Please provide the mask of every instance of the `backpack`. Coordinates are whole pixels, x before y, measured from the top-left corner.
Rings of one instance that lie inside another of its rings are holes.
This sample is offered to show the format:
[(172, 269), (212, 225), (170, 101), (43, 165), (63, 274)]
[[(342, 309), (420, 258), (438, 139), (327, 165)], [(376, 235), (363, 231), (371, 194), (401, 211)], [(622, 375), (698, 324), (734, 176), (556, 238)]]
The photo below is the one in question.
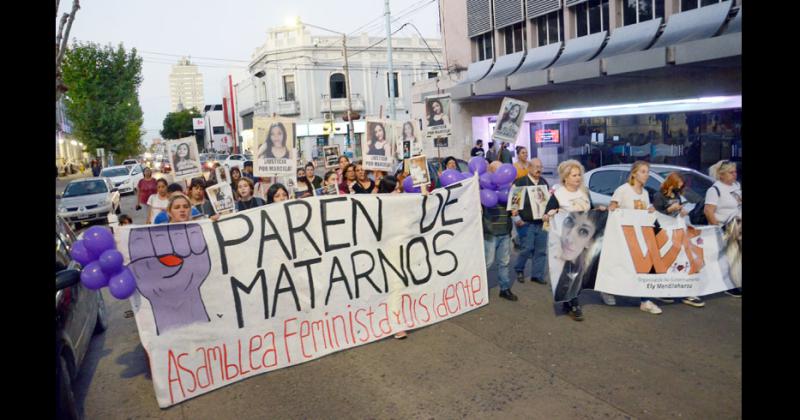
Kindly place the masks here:
[[(705, 201), (703, 197), (689, 213), (689, 217), (690, 221), (693, 225), (708, 225), (709, 223), (706, 216), (704, 212), (705, 205)], [(716, 185), (712, 185), (712, 189), (716, 190), (718, 196), (721, 195), (720, 191)]]

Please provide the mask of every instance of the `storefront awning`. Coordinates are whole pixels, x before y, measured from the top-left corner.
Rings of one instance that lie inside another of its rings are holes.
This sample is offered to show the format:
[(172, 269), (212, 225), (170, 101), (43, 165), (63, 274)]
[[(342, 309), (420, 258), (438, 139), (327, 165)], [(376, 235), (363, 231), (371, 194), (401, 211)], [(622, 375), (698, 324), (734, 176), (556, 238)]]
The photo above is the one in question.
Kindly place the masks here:
[(497, 59), (489, 74), (481, 80), (475, 83), (473, 88), (475, 95), (492, 94), (492, 93), (503, 92), (507, 90), (506, 77), (514, 73), (521, 65), (525, 57), (525, 52), (522, 51), (517, 53), (505, 55)]
[(742, 7), (740, 7), (735, 17), (729, 22), (728, 26), (724, 32), (724, 34), (729, 34), (743, 31), (741, 26), (742, 20)]
[(551, 78), (554, 83), (560, 83), (572, 81), (600, 77), (600, 64), (599, 60), (587, 61), (594, 57), (602, 48), (608, 33), (607, 31), (602, 31), (594, 34), (567, 41), (563, 52), (554, 65), (551, 71)]
[(494, 63), (492, 59), (476, 62), (469, 65), (467, 71), (467, 75), (465, 79), (448, 90), (450, 92), (453, 99), (460, 99), (469, 97), (473, 95), (472, 84), (484, 78), (491, 70)]
[(734, 1), (729, 0), (724, 2), (709, 6), (702, 7), (670, 16), (663, 33), (655, 43), (653, 48), (664, 47), (674, 45), (679, 43), (712, 37), (718, 32), (726, 20)]
[(547, 73), (546, 69), (556, 60), (563, 44), (559, 42), (528, 50), (525, 59), (519, 69), (513, 74), (508, 77), (508, 85), (511, 90), (518, 90), (538, 86), (546, 85), (548, 81)]
[(662, 22), (661, 18), (647, 21), (640, 23), (619, 28), (613, 31), (606, 45), (596, 58), (603, 58), (626, 53), (643, 50), (653, 43)]

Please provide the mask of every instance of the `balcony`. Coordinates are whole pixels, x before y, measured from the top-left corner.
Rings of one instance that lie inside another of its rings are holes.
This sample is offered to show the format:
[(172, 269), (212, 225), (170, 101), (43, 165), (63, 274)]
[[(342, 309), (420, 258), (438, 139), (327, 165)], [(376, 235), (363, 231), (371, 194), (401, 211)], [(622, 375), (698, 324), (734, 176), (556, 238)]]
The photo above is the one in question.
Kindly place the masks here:
[(282, 116), (291, 116), (300, 114), (300, 105), (298, 101), (289, 101), (279, 100), (277, 103), (277, 108), (276, 113)]
[(262, 116), (266, 116), (271, 114), (270, 111), (269, 103), (266, 101), (262, 101), (257, 103), (256, 103), (253, 109), (254, 116), (255, 115)]
[[(327, 97), (322, 97), (320, 104), (322, 112), (344, 113), (348, 110), (347, 103), (348, 105), (347, 98), (338, 98), (330, 99)], [(353, 94), (351, 99), (352, 103), (352, 110), (356, 112), (363, 112), (365, 108), (364, 100), (360, 96), (360, 94)]]

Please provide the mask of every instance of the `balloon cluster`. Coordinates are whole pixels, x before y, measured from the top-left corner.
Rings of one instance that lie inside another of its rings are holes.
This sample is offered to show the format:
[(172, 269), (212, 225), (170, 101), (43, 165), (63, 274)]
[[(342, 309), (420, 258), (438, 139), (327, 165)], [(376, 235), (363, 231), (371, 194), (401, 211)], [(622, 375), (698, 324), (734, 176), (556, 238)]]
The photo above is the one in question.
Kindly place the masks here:
[(98, 226), (94, 226), (85, 231), (83, 239), (75, 242), (70, 252), (71, 257), (83, 266), (80, 277), (83, 285), (88, 289), (95, 290), (108, 286), (110, 292), (116, 299), (126, 299), (132, 295), (136, 288), (136, 281), (130, 269), (123, 265), (123, 256), (117, 249), (112, 233), (108, 229)]
[(495, 207), (498, 203), (503, 204), (507, 203), (510, 187), (516, 178), (517, 174), (517, 170), (512, 164), (496, 161), (489, 164), (482, 156), (475, 156), (469, 162), (470, 171), (479, 173), (480, 193), (480, 199), (483, 206), (488, 207)]

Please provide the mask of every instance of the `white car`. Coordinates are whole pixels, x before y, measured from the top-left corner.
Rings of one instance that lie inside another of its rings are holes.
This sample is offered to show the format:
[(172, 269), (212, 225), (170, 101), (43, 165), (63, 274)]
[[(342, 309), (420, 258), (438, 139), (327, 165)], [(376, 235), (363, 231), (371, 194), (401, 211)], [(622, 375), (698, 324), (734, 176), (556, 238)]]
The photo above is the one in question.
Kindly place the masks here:
[(57, 206), (57, 214), (66, 221), (73, 224), (77, 227), (83, 222), (100, 221), (107, 222), (107, 217), (112, 212), (120, 214), (120, 194), (113, 185), (110, 178), (104, 177), (90, 177), (71, 181), (66, 187)]
[(100, 172), (100, 177), (106, 177), (110, 178), (113, 185), (121, 194), (132, 193), (136, 192), (139, 180), (143, 179), (143, 169), (141, 165), (137, 164), (130, 167), (126, 165), (114, 166), (105, 168)]
[(246, 156), (241, 154), (233, 154), (228, 156), (222, 164), (224, 167), (232, 168), (236, 167), (243, 170), (244, 162), (248, 160)]

